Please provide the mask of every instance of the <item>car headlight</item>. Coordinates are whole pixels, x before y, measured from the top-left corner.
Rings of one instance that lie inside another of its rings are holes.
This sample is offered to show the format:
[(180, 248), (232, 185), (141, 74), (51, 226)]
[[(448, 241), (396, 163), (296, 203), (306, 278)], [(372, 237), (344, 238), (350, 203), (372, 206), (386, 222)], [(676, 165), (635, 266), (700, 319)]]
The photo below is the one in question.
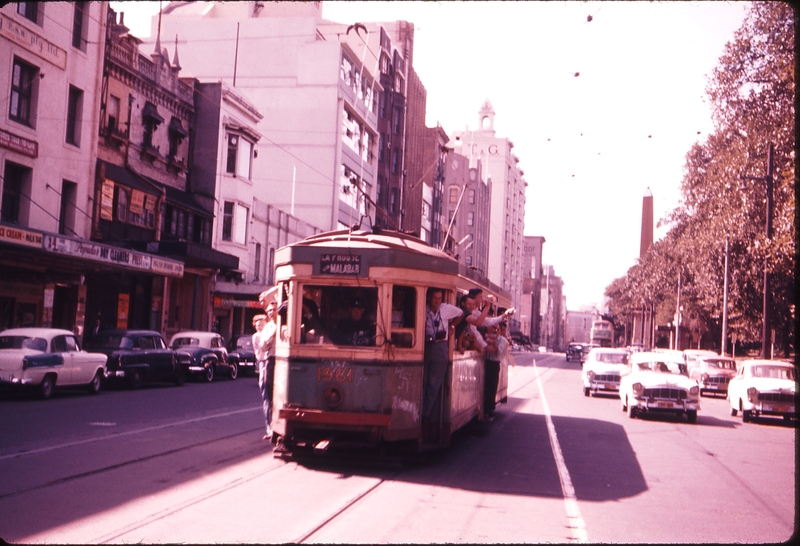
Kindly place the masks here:
[(703, 373), (700, 378), (703, 383), (707, 382), (709, 378), (709, 376), (707, 373)]
[(642, 384), (638, 382), (632, 385), (632, 388), (635, 394), (640, 394), (643, 392), (644, 388)]
[(747, 391), (748, 397), (751, 402), (755, 402), (756, 401), (758, 396), (758, 392), (756, 388), (754, 387), (749, 387)]
[(589, 370), (586, 375), (588, 380), (591, 381), (594, 379), (595, 374), (593, 371)]
[(694, 386), (689, 389), (689, 394), (693, 396), (697, 396), (699, 393), (699, 388), (698, 386)]

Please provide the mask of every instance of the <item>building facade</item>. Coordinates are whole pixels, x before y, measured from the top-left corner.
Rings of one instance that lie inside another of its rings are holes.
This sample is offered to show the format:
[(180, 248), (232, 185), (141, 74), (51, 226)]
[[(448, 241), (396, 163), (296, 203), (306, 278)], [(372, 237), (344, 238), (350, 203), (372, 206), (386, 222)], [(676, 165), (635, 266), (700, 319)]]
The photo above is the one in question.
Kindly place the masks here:
[(523, 294), (519, 311), (520, 329), (521, 334), (528, 337), (528, 342), (539, 342), (541, 331), (541, 315), (539, 311), (541, 307), (541, 299), (542, 277), (544, 272), (542, 259), (543, 255), (543, 246), (546, 241), (543, 236), (525, 236), (523, 252)]
[[(521, 308), (523, 276), (523, 238), (526, 183), (523, 178), (524, 173), (518, 166), (519, 160), (513, 152), (513, 143), (507, 138), (497, 137), (494, 128), (494, 111), (488, 99), (479, 110), (479, 129), (453, 132), (452, 144), (456, 152), (469, 158), (473, 167), (480, 158), (483, 170), (483, 178), (492, 183), (488, 276), (491, 281), (511, 293), (513, 306)], [(519, 329), (516, 324), (512, 320), (512, 329)]]

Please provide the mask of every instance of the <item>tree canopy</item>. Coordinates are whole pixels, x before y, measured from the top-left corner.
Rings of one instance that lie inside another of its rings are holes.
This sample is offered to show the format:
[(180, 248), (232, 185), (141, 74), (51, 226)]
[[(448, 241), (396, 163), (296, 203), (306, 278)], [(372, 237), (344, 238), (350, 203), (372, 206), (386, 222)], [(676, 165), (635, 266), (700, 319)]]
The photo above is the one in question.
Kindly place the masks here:
[[(744, 21), (724, 51), (705, 89), (713, 109), (714, 131), (703, 143), (697, 143), (688, 151), (681, 186), (681, 203), (664, 219), (670, 230), (620, 279), (615, 280), (606, 289), (610, 314), (617, 316), (617, 322), (628, 320), (633, 310), (643, 305), (674, 304), (679, 270), (681, 274), (681, 304), (695, 320), (695, 327), (718, 334), (723, 302), (725, 241), (729, 242), (728, 316), (730, 333), (735, 332), (740, 340), (759, 341), (761, 336), (763, 275), (765, 258), (771, 275), (772, 327), (776, 332), (776, 343), (784, 349), (794, 344), (796, 207), (795, 202), (795, 14), (790, 4), (782, 2), (753, 2)], [(767, 154), (771, 143), (774, 147), (773, 232), (771, 240), (765, 235)]]

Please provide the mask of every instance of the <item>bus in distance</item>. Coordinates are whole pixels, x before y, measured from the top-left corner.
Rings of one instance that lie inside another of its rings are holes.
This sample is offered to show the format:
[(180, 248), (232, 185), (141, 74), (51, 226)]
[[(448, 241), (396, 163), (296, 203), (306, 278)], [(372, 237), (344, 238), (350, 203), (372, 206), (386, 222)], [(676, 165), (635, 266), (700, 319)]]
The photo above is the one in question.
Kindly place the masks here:
[(590, 343), (602, 347), (613, 347), (614, 333), (613, 325), (610, 321), (604, 320), (594, 320), (592, 324), (590, 332)]

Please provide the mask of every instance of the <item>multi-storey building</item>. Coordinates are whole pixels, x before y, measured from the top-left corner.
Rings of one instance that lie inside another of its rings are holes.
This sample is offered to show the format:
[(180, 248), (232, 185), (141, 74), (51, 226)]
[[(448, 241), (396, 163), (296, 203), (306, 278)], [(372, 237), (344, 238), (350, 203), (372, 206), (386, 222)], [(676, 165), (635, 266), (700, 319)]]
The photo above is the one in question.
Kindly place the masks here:
[(5, 98), (0, 116), (0, 270), (0, 328), (39, 325), (63, 327), (82, 334), (86, 312), (87, 275), (94, 272), (111, 274), (126, 270), (150, 270), (146, 255), (134, 252), (125, 256), (112, 254), (109, 246), (88, 244), (91, 235), (98, 120), (97, 104), (103, 65), (104, 24), (107, 2), (6, 3), (0, 10), (0, 86)]
[(543, 270), (542, 260), (545, 238), (541, 236), (525, 236), (523, 251), (523, 285), (522, 290), (523, 294), (518, 315), (520, 323), (520, 333), (532, 342), (538, 342), (540, 338), (541, 315), (539, 311), (541, 307), (541, 293)]
[(212, 236), (212, 245), (216, 250), (236, 256), (239, 264), (238, 269), (217, 275), (212, 285), (213, 322), (212, 327), (226, 338), (248, 332), (254, 315), (263, 312), (257, 301), (257, 295), (273, 284), (274, 249), (313, 234), (316, 230), (257, 198), (259, 188), (252, 178), (253, 164), (260, 160), (254, 150), (261, 137), (257, 127), (263, 116), (241, 91), (222, 82), (196, 83), (194, 87), (195, 93), (196, 131), (194, 135), (193, 167), (190, 176), (193, 188), (202, 188), (215, 193), (215, 204), (219, 202), (222, 215), (216, 215)]
[[(512, 151), (514, 145), (509, 139), (495, 136), (494, 123), (495, 113), (488, 99), (479, 110), (479, 130), (454, 131), (452, 144), (456, 152), (468, 157), (473, 166), (481, 159), (484, 180), (491, 181), (492, 186), (491, 203), (491, 218), (489, 242), (488, 276), (490, 280), (509, 292), (514, 306), (519, 309), (522, 295), (523, 267), (522, 263), (525, 199), (525, 188), (527, 184), (523, 178), (524, 173), (518, 166), (519, 160)], [(518, 315), (512, 321), (512, 330), (519, 330)]]
[(563, 280), (556, 275), (552, 265), (543, 266), (545, 272), (541, 286), (541, 333), (538, 344), (552, 350), (562, 350), (565, 332), (566, 308), (565, 298), (563, 294)]
[[(252, 179), (256, 189), (254, 197), (318, 229), (336, 229), (360, 223), (365, 216), (364, 226), (374, 223), (375, 213), (373, 203), (377, 197), (378, 129), (379, 104), (383, 89), (380, 82), (379, 62), (383, 57), (380, 47), (380, 33), (360, 25), (342, 25), (321, 20), (320, 2), (265, 3), (261, 2), (173, 2), (164, 8), (161, 20), (161, 35), (178, 36), (182, 45), (182, 62), (200, 81), (222, 81), (244, 92), (263, 116), (256, 128), (263, 137), (254, 145), (259, 159), (253, 163)], [(216, 215), (224, 215), (223, 204), (217, 204)], [(159, 24), (154, 16), (154, 36)]]
[[(234, 274), (239, 266), (238, 256), (212, 249), (217, 180), (192, 177), (194, 155), (205, 158), (195, 150), (197, 112), (195, 108), (195, 79), (181, 78), (177, 39), (172, 62), (158, 36), (153, 51), (149, 56), (140, 51), (141, 40), (129, 34), (122, 21), (117, 23), (115, 13), (110, 9), (106, 37), (105, 73), (99, 102), (101, 139), (97, 151), (97, 172), (94, 196), (93, 240), (123, 248), (152, 253), (156, 262), (171, 264), (157, 275), (130, 274), (98, 277), (90, 286), (86, 307), (91, 315), (116, 316), (115, 325), (122, 327), (148, 327), (162, 331), (167, 336), (182, 329), (209, 329), (214, 327), (210, 293), (217, 276)], [(237, 156), (239, 166), (252, 164), (252, 149)], [(127, 319), (122, 318), (118, 308), (128, 305)]]

